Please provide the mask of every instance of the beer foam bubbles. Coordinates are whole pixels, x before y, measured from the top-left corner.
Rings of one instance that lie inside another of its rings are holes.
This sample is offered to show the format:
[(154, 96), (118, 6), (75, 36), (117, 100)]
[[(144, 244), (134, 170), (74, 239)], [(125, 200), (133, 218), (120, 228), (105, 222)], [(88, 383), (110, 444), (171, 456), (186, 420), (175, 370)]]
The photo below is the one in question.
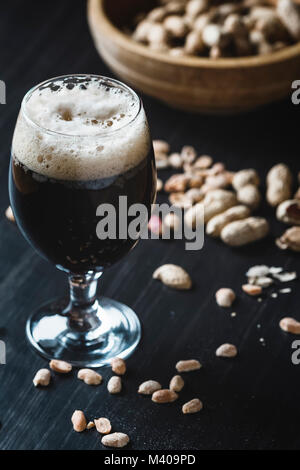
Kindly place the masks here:
[(150, 135), (144, 110), (140, 108), (140, 100), (131, 90), (116, 83), (111, 87), (98, 79), (92, 78), (85, 82), (81, 80), (71, 84), (60, 79), (35, 89), (23, 100), (14, 135), (12, 149), (15, 158), (29, 169), (41, 175), (57, 179), (78, 181), (93, 180), (122, 174), (138, 165), (148, 155), (150, 144)]

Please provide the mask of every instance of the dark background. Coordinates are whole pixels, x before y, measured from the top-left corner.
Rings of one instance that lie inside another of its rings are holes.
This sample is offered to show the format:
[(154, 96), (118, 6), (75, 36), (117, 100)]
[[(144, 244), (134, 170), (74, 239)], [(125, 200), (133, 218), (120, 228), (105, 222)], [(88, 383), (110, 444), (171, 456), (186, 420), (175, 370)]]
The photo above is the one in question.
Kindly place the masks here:
[[(31, 381), (37, 369), (46, 366), (46, 362), (32, 351), (26, 341), (24, 329), (27, 317), (38, 305), (51, 297), (65, 294), (67, 286), (66, 277), (37, 256), (21, 236), (17, 228), (6, 220), (4, 212), (8, 204), (7, 177), (11, 141), (15, 122), (22, 97), (30, 87), (50, 77), (70, 73), (97, 73), (112, 75), (97, 55), (87, 27), (85, 2), (80, 0), (54, 0), (47, 2), (9, 0), (1, 3), (0, 28), (0, 78), (7, 84), (7, 104), (0, 107), (0, 202), (0, 337), (7, 343), (7, 365), (0, 367), (0, 449), (101, 449), (100, 437), (94, 430), (78, 435), (72, 431), (70, 419), (74, 409), (84, 409), (89, 418), (105, 416), (111, 419), (114, 430), (126, 432), (131, 436), (130, 448), (151, 450), (162, 449), (298, 449), (300, 444), (299, 424), (300, 418), (299, 398), (300, 368), (291, 364), (291, 343), (295, 338), (282, 332), (277, 325), (282, 316), (293, 316), (300, 319), (299, 304), (300, 296), (298, 282), (292, 283), (293, 293), (274, 299), (269, 296), (261, 303), (241, 293), (240, 285), (245, 281), (244, 273), (250, 265), (266, 263), (300, 271), (298, 255), (280, 252), (274, 245), (274, 236), (282, 233), (285, 228), (275, 221), (273, 211), (265, 206), (260, 212), (272, 218), (272, 235), (265, 241), (244, 249), (233, 250), (215, 240), (207, 240), (201, 252), (185, 252), (183, 242), (144, 241), (120, 263), (106, 272), (100, 283), (100, 292), (129, 305), (138, 313), (143, 327), (143, 337), (140, 347), (128, 361), (128, 371), (121, 396), (109, 396), (105, 385), (94, 389), (78, 381), (75, 376), (56, 378), (49, 389), (36, 390)], [(271, 165), (283, 161), (289, 163), (295, 174), (299, 168), (299, 123), (300, 107), (293, 106), (290, 99), (245, 115), (229, 117), (198, 116), (173, 110), (144, 95), (144, 103), (154, 138), (164, 138), (170, 142), (174, 151), (186, 144), (194, 144), (200, 153), (209, 153), (218, 161), (225, 161), (230, 171), (255, 166), (263, 178)], [(186, 375), (186, 385), (177, 403), (158, 406), (136, 393), (138, 385), (147, 378), (157, 379), (167, 386), (175, 371), (174, 366), (179, 359), (198, 358), (203, 364), (203, 370)], [(172, 291), (150, 278), (154, 269), (165, 262), (177, 263), (185, 267), (192, 276), (195, 286), (191, 292)], [(214, 301), (214, 292), (223, 285), (235, 288), (239, 295), (233, 309), (220, 309)], [(223, 360), (215, 357), (215, 348), (225, 342), (232, 342), (239, 347), (239, 356), (233, 360)], [(204, 410), (196, 416), (181, 415), (181, 404), (197, 396), (204, 402)], [(101, 371), (106, 379), (112, 374), (107, 368)], [(231, 317), (232, 310), (237, 312), (236, 318)], [(169, 173), (160, 172), (165, 180)]]

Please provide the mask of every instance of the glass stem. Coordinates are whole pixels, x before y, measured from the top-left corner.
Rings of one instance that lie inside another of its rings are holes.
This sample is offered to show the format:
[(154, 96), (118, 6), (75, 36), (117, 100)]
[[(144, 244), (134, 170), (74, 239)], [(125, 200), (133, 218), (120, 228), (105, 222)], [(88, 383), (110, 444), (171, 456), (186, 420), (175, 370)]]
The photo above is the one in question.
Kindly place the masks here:
[(87, 273), (82, 275), (74, 274), (69, 274), (70, 301), (64, 313), (69, 317), (69, 327), (77, 332), (86, 333), (100, 326), (101, 321), (97, 315), (99, 308), (99, 304), (96, 297), (98, 281), (102, 274), (103, 273)]

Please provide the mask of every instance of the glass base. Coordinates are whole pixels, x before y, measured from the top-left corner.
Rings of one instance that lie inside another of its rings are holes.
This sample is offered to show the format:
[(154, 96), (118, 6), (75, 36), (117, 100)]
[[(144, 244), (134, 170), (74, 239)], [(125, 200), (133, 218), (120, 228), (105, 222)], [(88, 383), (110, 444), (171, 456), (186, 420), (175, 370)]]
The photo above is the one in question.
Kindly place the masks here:
[(73, 328), (69, 317), (63, 314), (66, 304), (62, 301), (54, 301), (44, 305), (28, 319), (26, 327), (27, 336), (31, 344), (39, 354), (48, 359), (60, 359), (79, 367), (98, 367), (109, 364), (113, 357), (127, 358), (136, 349), (141, 337), (141, 325), (134, 311), (125, 305), (110, 299), (101, 297), (92, 328), (86, 329), (83, 321), (82, 328)]

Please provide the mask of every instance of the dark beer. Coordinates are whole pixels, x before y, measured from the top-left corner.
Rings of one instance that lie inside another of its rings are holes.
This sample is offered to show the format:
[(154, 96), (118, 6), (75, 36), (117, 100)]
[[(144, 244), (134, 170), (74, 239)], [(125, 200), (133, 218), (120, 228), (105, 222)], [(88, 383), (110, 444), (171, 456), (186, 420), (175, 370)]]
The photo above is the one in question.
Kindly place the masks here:
[[(94, 270), (100, 271), (116, 262), (134, 246), (135, 241), (129, 238), (123, 239), (118, 239), (119, 203), (119, 196), (127, 196), (128, 206), (137, 202), (145, 205), (150, 213), (151, 204), (154, 196), (153, 184), (154, 172), (151, 153), (147, 158), (135, 168), (121, 175), (90, 181), (67, 181), (51, 179), (38, 175), (22, 165), (14, 156), (11, 160), (10, 185), (10, 196), (15, 217), (24, 235), (38, 252), (59, 267), (76, 273)], [(100, 240), (96, 234), (96, 228), (100, 219), (96, 216), (97, 206), (108, 202), (113, 205), (116, 211), (117, 231), (117, 238), (113, 240)]]
[[(60, 268), (75, 273), (83, 273), (91, 270), (100, 271), (116, 262), (136, 244), (135, 240), (118, 237), (119, 196), (127, 196), (127, 206), (138, 203), (144, 204), (149, 212), (155, 195), (155, 177), (154, 158), (145, 115), (135, 98), (125, 89), (113, 89), (92, 81), (82, 85), (80, 79), (53, 85), (33, 94), (22, 110), (15, 131), (10, 173), (10, 195), (13, 211), (18, 224), (24, 235), (37, 251)], [(97, 237), (96, 230), (99, 219), (96, 214), (98, 206), (107, 203), (113, 205), (116, 211), (117, 229), (117, 238), (102, 240)]]

